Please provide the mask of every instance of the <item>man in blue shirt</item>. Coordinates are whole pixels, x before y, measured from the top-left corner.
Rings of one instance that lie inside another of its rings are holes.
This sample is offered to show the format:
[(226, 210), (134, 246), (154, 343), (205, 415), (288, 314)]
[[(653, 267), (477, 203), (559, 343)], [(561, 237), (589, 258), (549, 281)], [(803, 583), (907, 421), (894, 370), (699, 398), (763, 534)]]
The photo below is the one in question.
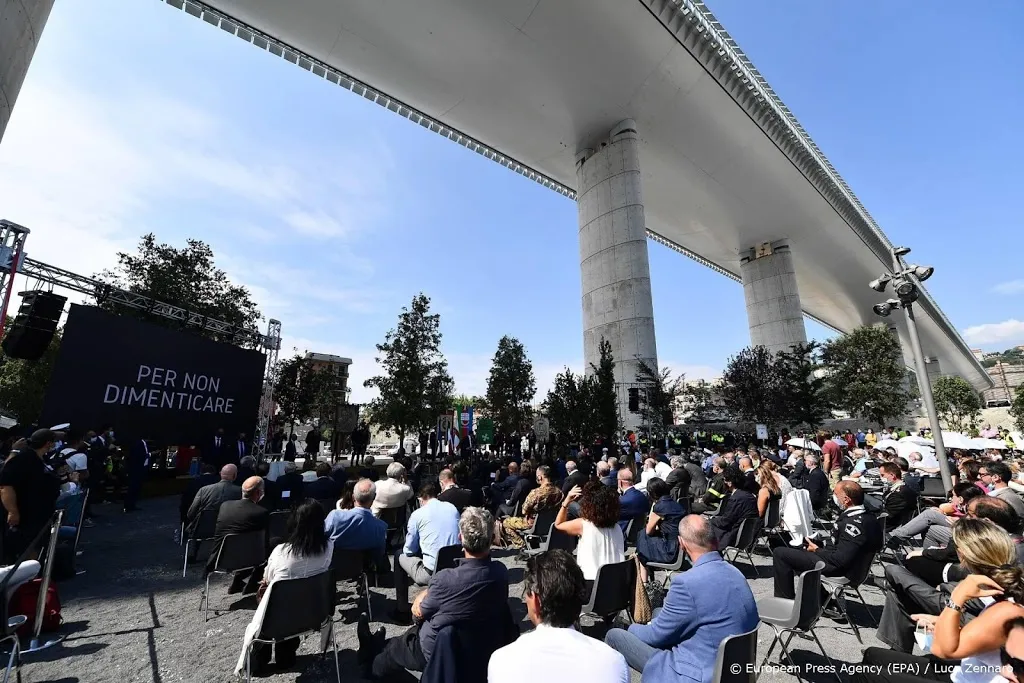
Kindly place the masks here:
[(623, 655), (631, 669), (642, 672), (643, 683), (675, 683), (679, 681), (710, 683), (714, 677), (715, 662), (719, 644), (726, 638), (748, 632), (758, 627), (759, 622), (756, 604), (746, 579), (738, 569), (724, 561), (716, 550), (712, 529), (701, 515), (689, 515), (679, 525), (679, 540), (681, 552), (685, 552), (691, 562), (691, 568), (673, 579), (663, 607), (655, 612), (651, 623), (646, 625), (633, 624), (626, 630), (614, 628), (607, 633), (604, 642)]
[(409, 605), (409, 581), (421, 586), (428, 585), (433, 574), (439, 549), (459, 543), (459, 513), (452, 504), (437, 499), (438, 492), (436, 484), (426, 483), (419, 490), (420, 507), (413, 512), (408, 521), (406, 542), (403, 549), (395, 553), (394, 570), (397, 606), (391, 617), (398, 624), (409, 624), (413, 620)]
[(331, 510), (325, 519), (325, 530), (336, 548), (368, 551), (372, 554), (375, 567), (380, 570), (387, 566), (385, 547), (387, 527), (387, 522), (374, 517), (371, 508), (376, 496), (375, 483), (367, 479), (360, 479), (355, 485), (353, 490), (354, 508), (350, 510)]
[(619, 525), (624, 534), (630, 521), (645, 514), (649, 510), (650, 503), (645, 493), (635, 488), (633, 484), (633, 475), (630, 470), (624, 468), (617, 473), (617, 482), (620, 495), (620, 508)]

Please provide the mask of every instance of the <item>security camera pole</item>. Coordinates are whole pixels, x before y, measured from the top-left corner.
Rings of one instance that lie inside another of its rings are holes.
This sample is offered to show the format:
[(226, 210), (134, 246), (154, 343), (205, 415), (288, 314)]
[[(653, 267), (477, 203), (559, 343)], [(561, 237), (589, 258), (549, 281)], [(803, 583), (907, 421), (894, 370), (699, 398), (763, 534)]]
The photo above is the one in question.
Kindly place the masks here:
[(920, 281), (918, 275), (924, 280), (932, 274), (933, 269), (928, 267), (907, 266), (901, 258), (911, 251), (905, 246), (892, 249), (893, 273), (871, 283), (870, 286), (877, 291), (884, 291), (886, 285), (891, 281), (899, 300), (892, 300), (875, 307), (875, 312), (886, 317), (893, 308), (902, 308), (905, 313), (914, 360), (918, 385), (932, 431), (933, 440), (944, 488), (948, 492), (953, 488), (950, 470), (942, 437), (941, 427), (934, 404), (931, 385), (928, 378), (927, 369), (913, 310), (913, 303), (919, 296)]

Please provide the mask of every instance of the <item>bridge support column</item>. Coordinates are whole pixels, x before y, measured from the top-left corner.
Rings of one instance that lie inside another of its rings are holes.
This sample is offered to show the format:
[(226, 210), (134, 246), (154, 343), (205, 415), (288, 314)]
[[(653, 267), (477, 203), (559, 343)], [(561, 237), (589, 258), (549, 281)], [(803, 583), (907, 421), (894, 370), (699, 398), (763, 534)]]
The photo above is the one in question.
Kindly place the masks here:
[(598, 150), (586, 149), (579, 152), (576, 159), (585, 364), (587, 373), (599, 362), (602, 337), (610, 343), (615, 362), (615, 376), (621, 420), (626, 428), (641, 427), (639, 416), (628, 411), (628, 389), (635, 381), (639, 358), (657, 370), (657, 360), (648, 251), (639, 162), (639, 143), (634, 121), (626, 120), (616, 125)]
[(47, 19), (55, 0), (0, 0), (0, 140), (1, 140)]
[(791, 252), (788, 243), (784, 240), (758, 246), (741, 258), (741, 273), (752, 346), (764, 346), (773, 352), (788, 351), (793, 345), (807, 341), (802, 309)]
[(929, 384), (934, 384), (935, 380), (942, 376), (941, 365), (939, 359), (936, 357), (929, 357), (925, 359)]

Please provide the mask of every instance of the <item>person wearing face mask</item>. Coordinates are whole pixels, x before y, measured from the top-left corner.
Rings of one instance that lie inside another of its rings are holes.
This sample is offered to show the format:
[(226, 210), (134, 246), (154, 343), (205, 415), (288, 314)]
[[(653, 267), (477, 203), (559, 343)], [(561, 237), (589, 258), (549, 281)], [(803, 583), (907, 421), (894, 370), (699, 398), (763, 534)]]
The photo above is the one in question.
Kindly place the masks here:
[(917, 497), (909, 487), (904, 484), (901, 469), (895, 463), (883, 463), (879, 468), (880, 477), (886, 487), (887, 487), (881, 498), (881, 510), (887, 515), (886, 524), (891, 529), (903, 525), (913, 517), (917, 507)]
[(875, 516), (864, 508), (864, 492), (858, 483), (850, 481), (841, 481), (835, 488), (832, 501), (843, 511), (837, 519), (832, 539), (819, 545), (808, 539), (803, 548), (779, 547), (773, 551), (774, 579), (774, 596), (795, 600), (794, 583), (795, 575), (811, 569), (821, 560), (825, 563), (823, 576), (853, 576), (862, 566), (861, 562), (871, 562), (883, 543), (883, 536), (881, 526)]

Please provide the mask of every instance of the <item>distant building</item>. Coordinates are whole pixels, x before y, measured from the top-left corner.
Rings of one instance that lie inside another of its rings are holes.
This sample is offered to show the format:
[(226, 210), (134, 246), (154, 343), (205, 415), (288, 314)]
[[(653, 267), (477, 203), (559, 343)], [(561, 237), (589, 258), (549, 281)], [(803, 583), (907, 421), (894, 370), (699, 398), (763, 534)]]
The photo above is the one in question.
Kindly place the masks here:
[[(348, 391), (349, 369), (353, 361), (349, 358), (328, 354), (307, 352), (304, 357), (316, 371), (327, 371), (335, 375), (337, 379), (337, 391), (339, 399), (339, 405), (345, 404)], [(321, 420), (333, 424), (333, 416), (322, 415)]]
[(986, 370), (996, 386), (982, 392), (982, 398), (985, 406), (990, 407), (1008, 406), (1012, 403), (1017, 387), (1024, 383), (1024, 365), (1011, 365), (1003, 362), (999, 362)]

